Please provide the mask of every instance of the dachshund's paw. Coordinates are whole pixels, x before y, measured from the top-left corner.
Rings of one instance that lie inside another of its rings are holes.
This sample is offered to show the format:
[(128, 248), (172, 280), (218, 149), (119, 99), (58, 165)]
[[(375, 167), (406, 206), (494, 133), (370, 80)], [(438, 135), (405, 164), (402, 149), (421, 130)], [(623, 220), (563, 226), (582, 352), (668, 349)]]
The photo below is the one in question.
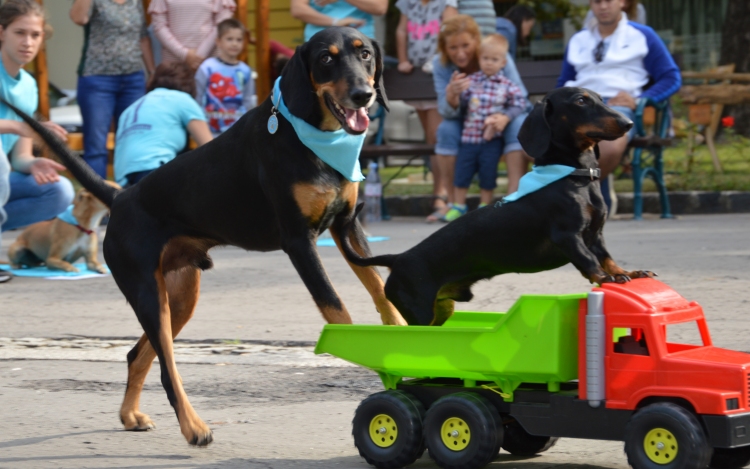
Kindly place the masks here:
[(633, 271), (628, 273), (628, 275), (632, 278), (653, 278), (658, 276), (657, 274), (651, 271), (646, 271), (641, 270), (637, 271)]
[(619, 284), (623, 284), (631, 281), (631, 277), (629, 275), (623, 274), (615, 274), (614, 276), (615, 282)]
[(121, 422), (123, 423), (125, 431), (148, 431), (156, 428), (155, 424), (151, 420), (149, 416), (137, 411), (133, 411), (126, 414), (121, 414)]

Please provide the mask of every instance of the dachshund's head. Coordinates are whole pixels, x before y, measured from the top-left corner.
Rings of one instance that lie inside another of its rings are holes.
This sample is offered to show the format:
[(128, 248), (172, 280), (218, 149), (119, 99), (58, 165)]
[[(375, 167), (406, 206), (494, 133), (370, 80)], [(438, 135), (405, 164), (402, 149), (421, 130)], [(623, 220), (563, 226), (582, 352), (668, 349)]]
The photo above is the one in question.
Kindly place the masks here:
[(358, 135), (366, 131), (369, 124), (368, 109), (376, 100), (388, 110), (388, 102), (382, 82), (383, 63), (381, 50), (376, 41), (370, 39), (353, 27), (331, 27), (317, 33), (306, 43), (297, 48), (295, 54), (283, 70), (280, 88), (285, 103), (291, 113), (321, 130), (334, 131), (342, 128), (348, 133)]
[(621, 137), (633, 127), (633, 121), (604, 104), (600, 96), (592, 91), (583, 88), (565, 87), (554, 90), (547, 94), (541, 103), (536, 104), (521, 128), (518, 138), (525, 151), (534, 158), (537, 165), (556, 164), (576, 165), (579, 155), (593, 151), (598, 155), (597, 142), (604, 140), (615, 140)]

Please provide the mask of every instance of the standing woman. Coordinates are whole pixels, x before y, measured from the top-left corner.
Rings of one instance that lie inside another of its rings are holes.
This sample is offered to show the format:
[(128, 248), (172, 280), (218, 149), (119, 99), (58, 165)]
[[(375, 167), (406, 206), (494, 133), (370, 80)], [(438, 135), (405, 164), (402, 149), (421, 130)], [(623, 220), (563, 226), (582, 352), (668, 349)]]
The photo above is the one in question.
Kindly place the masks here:
[(236, 5), (234, 0), (151, 0), (148, 11), (151, 15), (154, 32), (162, 46), (162, 62), (185, 62), (196, 71), (204, 60), (212, 56), (217, 38), (217, 26), (220, 22), (233, 17)]
[[(442, 25), (438, 39), (438, 54), (433, 60), (433, 79), (438, 102), (438, 110), (443, 119), (438, 128), (435, 152), (438, 156), (441, 177), (440, 188), (448, 193), (449, 206), (454, 202), (453, 186), (455, 162), (463, 125), (460, 106), (450, 104), (457, 103), (460, 94), (470, 86), (468, 75), (479, 71), (478, 52), (481, 36), (479, 27), (472, 17), (465, 15), (459, 15), (445, 21)], [(522, 173), (511, 175), (510, 167), (521, 167), (520, 161), (525, 166), (525, 155), (517, 139), (518, 131), (527, 114), (522, 114), (514, 119), (502, 130), (501, 121), (508, 118), (501, 114), (493, 114), (488, 119), (488, 125), (498, 125), (498, 131), (503, 131), (504, 146), (506, 154), (506, 161), (509, 171), (509, 192), (514, 192)], [(526, 99), (528, 95), (512, 58), (508, 56), (506, 65), (503, 71), (506, 77), (519, 87)], [(441, 218), (438, 214), (438, 219), (448, 221), (461, 215), (461, 210), (451, 208)], [(434, 221), (431, 217), (427, 221)]]
[[(71, 182), (56, 173), (66, 168), (52, 160), (44, 158), (35, 158), (32, 153), (34, 131), (6, 105), (0, 104), (0, 163), (0, 204), (7, 202), (0, 209), (0, 223), (5, 231), (52, 218), (64, 211), (73, 199), (74, 192)], [(34, 60), (45, 37), (52, 31), (45, 22), (44, 10), (33, 0), (6, 0), (0, 8), (0, 97), (32, 116), (36, 112), (38, 104), (38, 89), (34, 78), (21, 68)], [(68, 132), (52, 122), (43, 122), (44, 126), (60, 138), (65, 139)]]
[(145, 93), (145, 78), (143, 64), (150, 74), (155, 68), (141, 0), (75, 0), (70, 11), (70, 17), (74, 23), (84, 27), (84, 43), (78, 73), (77, 98), (83, 120), (84, 159), (99, 175), (105, 178), (108, 156), (106, 145), (108, 132), (113, 121), (117, 122), (122, 112)]

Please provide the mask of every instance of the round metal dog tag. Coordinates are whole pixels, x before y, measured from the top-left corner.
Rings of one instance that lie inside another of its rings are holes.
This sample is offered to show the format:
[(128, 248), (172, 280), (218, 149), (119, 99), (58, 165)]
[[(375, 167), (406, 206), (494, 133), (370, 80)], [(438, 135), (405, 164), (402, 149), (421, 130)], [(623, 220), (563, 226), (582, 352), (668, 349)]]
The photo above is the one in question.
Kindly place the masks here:
[(267, 126), (269, 133), (274, 134), (275, 134), (278, 129), (278, 120), (275, 114), (274, 114), (269, 117), (268, 121)]

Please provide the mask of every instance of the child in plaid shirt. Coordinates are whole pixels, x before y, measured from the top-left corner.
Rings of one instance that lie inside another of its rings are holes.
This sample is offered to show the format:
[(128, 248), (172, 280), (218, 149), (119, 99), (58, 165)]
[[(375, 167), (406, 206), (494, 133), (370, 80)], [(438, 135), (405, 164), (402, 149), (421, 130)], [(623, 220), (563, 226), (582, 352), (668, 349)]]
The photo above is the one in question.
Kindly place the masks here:
[(491, 203), (496, 185), (497, 168), (503, 149), (502, 131), (509, 122), (523, 112), (526, 106), (526, 101), (521, 90), (503, 74), (502, 70), (506, 63), (506, 55), (508, 51), (508, 43), (506, 38), (497, 33), (483, 38), (479, 51), (479, 61), (480, 71), (469, 76), (472, 85), (461, 94), (461, 106), (465, 113), (461, 142), (456, 160), (454, 186), (455, 200), (453, 207), (445, 216), (445, 221), (452, 221), (466, 213), (466, 197), (468, 189), (475, 174), (479, 173), (480, 197), (480, 208)]

